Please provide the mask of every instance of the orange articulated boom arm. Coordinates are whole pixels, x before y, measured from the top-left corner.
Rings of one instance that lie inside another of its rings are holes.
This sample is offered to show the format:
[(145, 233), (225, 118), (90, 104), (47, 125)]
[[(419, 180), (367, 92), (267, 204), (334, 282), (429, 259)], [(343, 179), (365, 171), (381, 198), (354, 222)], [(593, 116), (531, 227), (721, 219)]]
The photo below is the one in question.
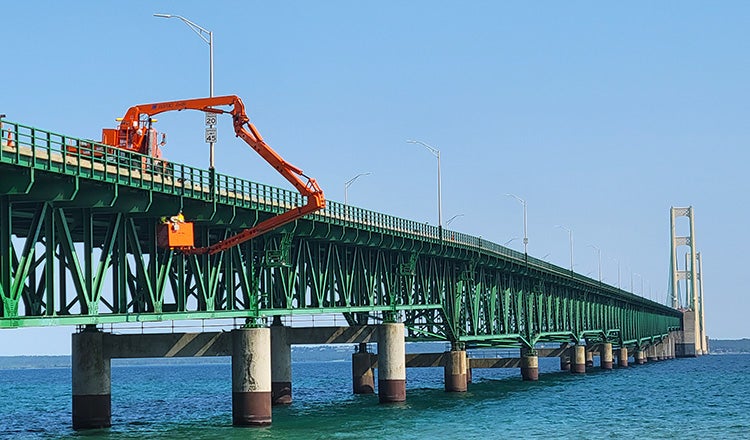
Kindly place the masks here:
[[(302, 170), (287, 162), (267, 144), (246, 115), (244, 104), (238, 96), (228, 95), (219, 97), (201, 98), (140, 105), (131, 107), (126, 113), (120, 125), (121, 129), (137, 127), (141, 115), (152, 116), (169, 111), (194, 110), (219, 114), (228, 113), (232, 115), (235, 134), (242, 139), (287, 180), (303, 195), (307, 197), (307, 203), (264, 221), (255, 226), (205, 248), (185, 249), (186, 254), (214, 254), (230, 248), (325, 207), (324, 193), (315, 180), (304, 175)], [(232, 106), (230, 112), (216, 107), (218, 106)]]

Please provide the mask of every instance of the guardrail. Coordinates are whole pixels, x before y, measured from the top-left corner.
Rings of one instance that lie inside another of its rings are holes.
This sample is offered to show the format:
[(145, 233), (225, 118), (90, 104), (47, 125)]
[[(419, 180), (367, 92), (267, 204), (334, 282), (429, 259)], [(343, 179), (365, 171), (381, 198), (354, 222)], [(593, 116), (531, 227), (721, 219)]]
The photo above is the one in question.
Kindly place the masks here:
[[(271, 212), (280, 212), (305, 203), (305, 197), (295, 192), (227, 175), (215, 174), (213, 183), (210, 171), (175, 163), (112, 147), (96, 141), (72, 137), (0, 119), (0, 161), (54, 172), (121, 184), (208, 201), (215, 201), (252, 209), (261, 209)], [(426, 224), (327, 200), (326, 208), (306, 217), (340, 225), (362, 227), (436, 243), (445, 243), (499, 256), (526, 264), (531, 268), (544, 270), (550, 273), (571, 278), (577, 281), (606, 291), (625, 300), (664, 309), (667, 307), (625, 291), (489, 241), (457, 231), (445, 230)]]

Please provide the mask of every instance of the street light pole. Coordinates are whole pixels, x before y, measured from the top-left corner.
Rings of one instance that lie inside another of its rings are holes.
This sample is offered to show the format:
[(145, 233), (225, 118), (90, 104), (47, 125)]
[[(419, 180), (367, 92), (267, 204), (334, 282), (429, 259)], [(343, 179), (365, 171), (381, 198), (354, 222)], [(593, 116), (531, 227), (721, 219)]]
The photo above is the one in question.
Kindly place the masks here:
[(619, 260), (614, 258), (615, 257), (610, 257), (611, 259), (617, 263), (617, 285), (618, 289), (621, 289), (621, 285), (620, 280), (621, 280), (620, 273), (620, 262)]
[(598, 277), (600, 284), (602, 281), (601, 260), (601, 250), (597, 246), (590, 244), (589, 246), (591, 247), (597, 252), (598, 256)]
[(560, 225), (558, 225), (554, 226), (563, 229), (567, 231), (569, 236), (570, 252), (570, 269), (572, 273), (574, 269), (573, 251), (573, 239), (572, 230), (564, 226)]
[(419, 144), (423, 146), (434, 155), (437, 159), (437, 180), (438, 202), (438, 224), (441, 240), (442, 238), (442, 207), (441, 184), (441, 157), (440, 150), (422, 141), (416, 140), (407, 140), (407, 143)]
[(524, 235), (523, 239), (524, 247), (524, 254), (528, 254), (527, 249), (528, 244), (527, 225), (527, 202), (523, 199), (514, 194), (508, 193), (505, 195), (515, 198), (522, 205), (523, 209), (523, 223)]
[[(210, 98), (214, 96), (214, 88), (213, 47), (213, 33), (186, 18), (179, 15), (165, 14), (154, 14), (155, 17), (164, 18), (176, 18), (181, 20), (205, 42), (209, 45), (209, 79), (210, 85), (209, 94)], [(209, 142), (210, 148), (209, 170), (213, 171), (215, 169), (214, 150), (214, 142)]]
[(345, 197), (344, 204), (348, 206), (348, 189), (359, 177), (368, 175), (373, 174), (370, 172), (364, 172), (366, 173), (362, 173), (358, 174), (346, 182), (344, 186), (345, 192)]
[[(641, 280), (642, 287), (641, 292), (641, 296), (643, 296), (643, 278), (641, 274), (637, 273), (634, 272), (633, 275), (639, 277)], [(632, 283), (631, 285), (631, 292), (634, 293), (635, 293), (633, 290)]]
[(503, 246), (507, 246), (511, 243), (516, 240), (518, 240), (521, 238), (515, 237), (506, 241), (503, 245)]
[(462, 212), (461, 214), (457, 214), (453, 216), (449, 219), (446, 222), (446, 226), (449, 226), (452, 222), (453, 221), (459, 217), (465, 216), (464, 215)]

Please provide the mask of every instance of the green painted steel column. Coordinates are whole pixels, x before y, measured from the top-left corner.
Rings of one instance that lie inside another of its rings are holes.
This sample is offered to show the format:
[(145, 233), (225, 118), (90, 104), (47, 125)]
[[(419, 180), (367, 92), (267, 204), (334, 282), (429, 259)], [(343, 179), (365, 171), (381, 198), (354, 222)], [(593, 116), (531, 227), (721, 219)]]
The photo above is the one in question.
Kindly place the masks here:
[(13, 315), (6, 305), (11, 294), (13, 251), (11, 245), (11, 232), (12, 228), (11, 221), (11, 209), (10, 202), (8, 197), (0, 197), (0, 297), (3, 303), (3, 310), (0, 310), (1, 316), (8, 317), (12, 317)]

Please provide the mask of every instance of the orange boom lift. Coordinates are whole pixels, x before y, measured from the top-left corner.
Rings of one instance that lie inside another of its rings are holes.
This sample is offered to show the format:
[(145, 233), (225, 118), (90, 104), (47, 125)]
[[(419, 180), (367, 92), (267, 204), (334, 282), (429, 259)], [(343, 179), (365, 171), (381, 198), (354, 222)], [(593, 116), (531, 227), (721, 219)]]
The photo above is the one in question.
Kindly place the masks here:
[[(228, 113), (232, 116), (235, 134), (243, 140), (296, 188), (302, 195), (307, 197), (307, 204), (296, 207), (207, 247), (199, 248), (171, 245), (187, 254), (215, 254), (249, 240), (325, 207), (325, 200), (323, 192), (314, 179), (305, 175), (302, 170), (287, 162), (267, 144), (246, 115), (244, 104), (238, 96), (228, 95), (219, 97), (201, 98), (137, 105), (128, 109), (118, 128), (103, 130), (103, 143), (114, 147), (144, 154), (157, 158), (161, 156), (156, 140), (158, 133), (151, 127), (153, 115), (171, 111), (194, 110), (218, 114)], [(218, 107), (232, 106), (229, 111)], [(187, 223), (188, 229), (192, 232), (192, 224)]]

